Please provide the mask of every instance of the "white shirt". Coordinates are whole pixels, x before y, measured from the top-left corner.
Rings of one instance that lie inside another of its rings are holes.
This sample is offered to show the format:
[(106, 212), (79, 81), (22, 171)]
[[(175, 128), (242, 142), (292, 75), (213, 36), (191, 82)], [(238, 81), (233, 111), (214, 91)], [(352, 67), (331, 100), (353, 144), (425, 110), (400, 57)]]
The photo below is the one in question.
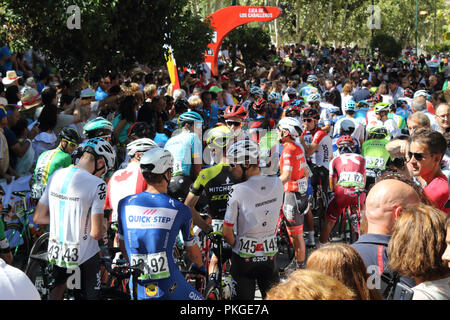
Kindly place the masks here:
[(450, 277), (448, 277), (443, 279), (431, 281), (426, 281), (412, 288), (414, 294), (412, 300), (450, 300)]
[(0, 258), (0, 300), (41, 300), (40, 296), (36, 288), (28, 277), (24, 272), (19, 269), (7, 264), (4, 260)]
[[(262, 239), (267, 237), (276, 236), (276, 231), (277, 223), (283, 199), (283, 186), (278, 176), (265, 176), (261, 175), (251, 177), (246, 181), (233, 186), (229, 196), (227, 209), (224, 220), (224, 223), (229, 226), (233, 226), (237, 232), (235, 245), (232, 250), (236, 253), (240, 251), (241, 239), (250, 238), (258, 239), (258, 244), (262, 244)], [(256, 251), (256, 255), (260, 256), (264, 254), (264, 251)]]
[[(50, 219), (49, 257), (51, 254), (55, 260), (57, 265), (64, 267), (71, 267), (71, 265), (64, 265), (58, 261), (64, 258), (56, 253), (61, 249), (65, 252), (69, 249), (70, 257), (64, 259), (75, 265), (80, 265), (92, 257), (99, 252), (98, 241), (94, 239), (90, 236), (91, 226), (91, 215), (103, 214), (107, 188), (105, 182), (101, 179), (91, 174), (84, 169), (73, 166), (56, 170), (50, 178), (46, 189), (39, 202), (41, 202), (49, 207)], [(53, 250), (52, 243), (56, 244), (61, 243), (59, 250)], [(70, 248), (66, 246), (70, 244)]]

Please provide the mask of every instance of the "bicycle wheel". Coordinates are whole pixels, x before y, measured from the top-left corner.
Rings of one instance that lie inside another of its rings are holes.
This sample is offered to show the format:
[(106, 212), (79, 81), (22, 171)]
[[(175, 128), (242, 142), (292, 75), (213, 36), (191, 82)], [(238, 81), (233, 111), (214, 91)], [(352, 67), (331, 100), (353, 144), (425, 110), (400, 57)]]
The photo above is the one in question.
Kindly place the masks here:
[(46, 270), (48, 263), (40, 260), (34, 259), (27, 265), (27, 270), (26, 274), (36, 288), (40, 295), (42, 300), (47, 300), (49, 293), (48, 284), (46, 284), (48, 278), (46, 272)]
[[(48, 248), (48, 244), (49, 232), (47, 232), (43, 234), (35, 241), (30, 251), (30, 257), (31, 255), (40, 254), (46, 252)], [(27, 266), (25, 270), (25, 273), (27, 273), (29, 266), (32, 261), (32, 257), (31, 259), (29, 256)]]
[(295, 256), (295, 251), (293, 245), (291, 244), (289, 236), (287, 231), (286, 226), (284, 221), (281, 221), (279, 229), (279, 234), (277, 235), (277, 239), (278, 251), (275, 257), (277, 264), (279, 268), (279, 272), (282, 273), (286, 270), (291, 263)]
[(208, 300), (222, 300), (222, 297), (220, 297), (219, 289), (216, 285), (208, 289), (205, 295), (205, 298)]
[(9, 243), (14, 257), (13, 261), (13, 265), (23, 271), (26, 266), (28, 257), (30, 250), (31, 244), (26, 231), (21, 223), (13, 223), (5, 225), (5, 235)]
[(359, 239), (360, 233), (360, 225), (357, 213), (357, 209), (356, 208), (352, 208), (350, 212), (352, 215), (350, 219), (350, 224), (351, 228), (350, 237), (351, 244), (355, 242)]

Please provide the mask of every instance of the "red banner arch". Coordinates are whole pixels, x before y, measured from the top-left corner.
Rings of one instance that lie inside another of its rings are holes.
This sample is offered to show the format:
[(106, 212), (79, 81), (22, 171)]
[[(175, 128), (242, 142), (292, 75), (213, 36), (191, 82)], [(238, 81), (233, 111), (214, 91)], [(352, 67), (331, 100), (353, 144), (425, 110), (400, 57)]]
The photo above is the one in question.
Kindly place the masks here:
[(205, 56), (205, 63), (211, 71), (211, 75), (218, 75), (218, 54), (223, 41), (229, 32), (230, 32), (237, 27), (248, 23), (258, 21), (265, 22), (273, 20), (277, 18), (281, 15), (282, 11), (280, 8), (271, 6), (229, 6), (215, 12), (208, 17), (211, 21), (211, 25), (215, 31), (215, 36), (212, 43), (208, 44)]

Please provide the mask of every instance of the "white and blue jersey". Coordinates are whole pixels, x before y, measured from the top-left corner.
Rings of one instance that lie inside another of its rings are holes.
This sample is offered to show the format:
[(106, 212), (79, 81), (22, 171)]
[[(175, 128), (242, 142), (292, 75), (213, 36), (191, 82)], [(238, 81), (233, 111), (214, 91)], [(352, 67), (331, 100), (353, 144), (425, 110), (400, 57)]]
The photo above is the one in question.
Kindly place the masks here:
[(193, 162), (193, 159), (200, 159), (199, 163), (201, 164), (202, 148), (202, 143), (196, 134), (191, 132), (183, 132), (179, 134), (170, 138), (165, 145), (165, 149), (169, 151), (172, 155), (174, 160), (173, 165), (173, 171), (172, 176), (190, 176)]
[(195, 245), (191, 210), (187, 206), (165, 194), (143, 192), (138, 194), (129, 196), (119, 201), (118, 208), (118, 237), (124, 241), (126, 250), (130, 261), (130, 265), (143, 265), (144, 275), (140, 277), (138, 281), (137, 296), (138, 300), (160, 299), (165, 300), (199, 300), (203, 298), (184, 278), (174, 260), (173, 255), (174, 245), (180, 230), (186, 247)]

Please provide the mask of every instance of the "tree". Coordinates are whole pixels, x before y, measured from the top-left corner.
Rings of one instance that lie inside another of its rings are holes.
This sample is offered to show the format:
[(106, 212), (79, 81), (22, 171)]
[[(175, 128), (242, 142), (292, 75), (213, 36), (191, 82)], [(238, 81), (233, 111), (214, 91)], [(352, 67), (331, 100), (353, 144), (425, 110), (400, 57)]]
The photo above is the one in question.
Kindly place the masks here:
[[(59, 68), (73, 75), (79, 75), (86, 69), (97, 74), (103, 74), (109, 71), (127, 70), (137, 62), (150, 65), (164, 65), (165, 44), (171, 45), (178, 65), (198, 64), (203, 61), (207, 44), (211, 41), (213, 33), (208, 21), (192, 13), (187, 6), (187, 0), (112, 0), (108, 1), (96, 0), (0, 0), (0, 6), (4, 9), (3, 22), (9, 27), (11, 47), (23, 50), (29, 46), (39, 49)], [(80, 9), (81, 21), (81, 29), (68, 29), (67, 20), (71, 18), (72, 13), (67, 14), (67, 8), (71, 5), (76, 5)]]
[(247, 67), (251, 67), (255, 66), (256, 62), (263, 57), (265, 53), (269, 50), (271, 41), (269, 33), (265, 31), (260, 27), (252, 27), (245, 25), (235, 29), (228, 34), (221, 47), (229, 48), (233, 48), (233, 45), (236, 49), (240, 50), (243, 58), (243, 62)]

